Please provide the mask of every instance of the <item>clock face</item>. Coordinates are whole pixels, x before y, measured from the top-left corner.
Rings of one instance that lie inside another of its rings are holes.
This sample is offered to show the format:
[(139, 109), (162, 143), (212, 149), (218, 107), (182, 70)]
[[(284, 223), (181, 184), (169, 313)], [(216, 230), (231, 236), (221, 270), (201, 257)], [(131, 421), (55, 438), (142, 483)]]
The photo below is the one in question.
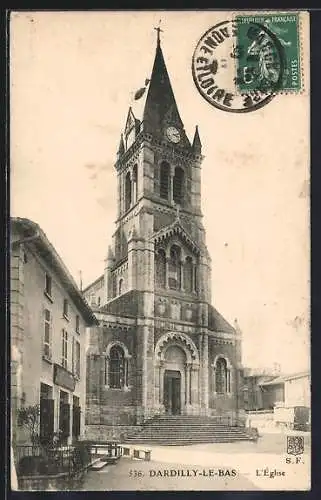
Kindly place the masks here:
[(175, 128), (175, 127), (171, 126), (167, 128), (166, 133), (169, 140), (174, 143), (178, 143), (180, 140), (181, 139), (179, 131)]

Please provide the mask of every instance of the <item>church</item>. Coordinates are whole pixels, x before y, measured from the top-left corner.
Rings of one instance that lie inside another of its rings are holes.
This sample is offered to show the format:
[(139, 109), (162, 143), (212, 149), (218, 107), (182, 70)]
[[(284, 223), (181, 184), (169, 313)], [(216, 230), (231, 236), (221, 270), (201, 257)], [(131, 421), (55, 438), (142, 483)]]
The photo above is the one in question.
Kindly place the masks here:
[(181, 119), (164, 59), (158, 30), (156, 53), (149, 84), (141, 101), (143, 105), (141, 116), (136, 116), (133, 109), (129, 109), (124, 130), (121, 136), (115, 164), (117, 179), (117, 218), (111, 243), (108, 249), (103, 274), (82, 292), (99, 322), (99, 326), (90, 328), (87, 356), (87, 393), (86, 428), (88, 438), (106, 437), (127, 432), (151, 418), (163, 415), (174, 416), (227, 416), (236, 423), (240, 411), (241, 335), (237, 325), (231, 326), (211, 303), (211, 259), (207, 248), (201, 210), (201, 169), (203, 149), (197, 125), (192, 141), (188, 138)]

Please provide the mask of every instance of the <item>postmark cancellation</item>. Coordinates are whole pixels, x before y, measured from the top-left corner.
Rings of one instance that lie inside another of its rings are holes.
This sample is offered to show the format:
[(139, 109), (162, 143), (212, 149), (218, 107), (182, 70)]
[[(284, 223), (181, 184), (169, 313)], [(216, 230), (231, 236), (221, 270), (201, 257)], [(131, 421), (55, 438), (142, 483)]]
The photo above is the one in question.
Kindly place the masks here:
[(302, 20), (303, 12), (273, 13), (257, 13), (228, 14), (225, 19), (211, 27), (201, 36), (193, 54), (192, 65), (192, 71), (194, 82), (199, 92), (205, 100), (215, 107), (227, 111), (237, 113), (243, 113), (256, 110), (269, 103), (277, 94), (300, 93), (304, 92), (304, 45), (302, 39)]

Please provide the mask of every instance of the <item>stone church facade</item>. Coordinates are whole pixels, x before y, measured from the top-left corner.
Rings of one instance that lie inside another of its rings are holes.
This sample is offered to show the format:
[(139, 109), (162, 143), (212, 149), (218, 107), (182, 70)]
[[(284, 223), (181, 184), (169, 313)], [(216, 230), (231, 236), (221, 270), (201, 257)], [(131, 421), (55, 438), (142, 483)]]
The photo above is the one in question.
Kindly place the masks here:
[(143, 104), (143, 115), (138, 119), (133, 108), (129, 109), (124, 132), (121, 137), (115, 168), (118, 184), (118, 213), (114, 235), (106, 257), (104, 274), (82, 292), (99, 320), (99, 326), (91, 329), (87, 357), (87, 406), (86, 419), (88, 436), (107, 436), (140, 424), (145, 420), (158, 414), (224, 415), (234, 419), (239, 415), (240, 398), (241, 338), (239, 330), (228, 323), (211, 304), (211, 259), (206, 246), (201, 207), (201, 178), (202, 146), (197, 126), (192, 142), (187, 136), (181, 120), (158, 38), (155, 58), (149, 85)]

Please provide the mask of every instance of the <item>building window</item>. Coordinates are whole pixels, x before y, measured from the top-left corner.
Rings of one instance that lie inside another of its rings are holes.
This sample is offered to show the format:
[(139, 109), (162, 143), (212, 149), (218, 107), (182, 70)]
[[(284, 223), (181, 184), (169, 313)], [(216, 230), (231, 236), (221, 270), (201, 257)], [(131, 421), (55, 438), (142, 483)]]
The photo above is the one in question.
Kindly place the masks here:
[(216, 393), (222, 393), (220, 394), (229, 393), (230, 391), (230, 372), (227, 366), (227, 361), (223, 358), (218, 358), (215, 369), (215, 389)]
[(77, 333), (80, 333), (80, 319), (79, 315), (76, 315), (76, 324), (75, 328)]
[(160, 197), (164, 199), (168, 200), (169, 196), (169, 190), (170, 170), (170, 165), (166, 162), (162, 162), (160, 168)]
[(125, 370), (125, 364), (124, 351), (120, 346), (116, 345), (110, 349), (109, 370), (109, 384), (110, 388), (122, 388), (125, 382), (124, 378)]
[(126, 211), (130, 208), (132, 200), (132, 185), (131, 181), (130, 172), (127, 172), (125, 180), (125, 211)]
[(195, 264), (194, 269), (194, 292), (197, 292), (198, 288), (198, 276), (197, 267)]
[(100, 307), (101, 303), (101, 299), (102, 298), (98, 297), (98, 307)]
[(44, 321), (44, 331), (43, 350), (43, 354), (46, 359), (50, 360), (52, 356), (51, 348), (52, 338), (52, 318), (50, 310), (46, 309), (45, 308)]
[(155, 282), (157, 287), (161, 288), (165, 288), (166, 286), (166, 258), (165, 251), (162, 249), (158, 250), (158, 251), (155, 256)]
[(64, 328), (62, 331), (62, 359), (61, 363), (64, 368), (67, 369), (68, 367), (68, 334), (66, 330)]
[(181, 265), (180, 261), (181, 251), (179, 247), (173, 244), (170, 251), (170, 256), (168, 272), (169, 273), (168, 280), (169, 289), (180, 290), (181, 286)]
[(184, 290), (189, 293), (193, 291), (193, 274), (194, 276), (193, 263), (191, 257), (187, 257), (184, 264)]
[(118, 288), (118, 295), (121, 295), (123, 292), (123, 280), (122, 277), (119, 281)]
[(184, 171), (182, 168), (178, 167), (175, 170), (175, 172), (173, 180), (173, 198), (174, 202), (178, 204), (182, 204), (183, 200), (184, 184)]
[(68, 300), (66, 299), (64, 299), (63, 304), (63, 315), (67, 320), (68, 318), (68, 313), (69, 307)]
[(132, 184), (133, 190), (133, 202), (136, 203), (138, 198), (138, 173), (137, 168), (138, 170), (137, 163), (133, 168)]
[(72, 371), (79, 379), (80, 375), (80, 342), (78, 341), (73, 337), (72, 350)]
[(51, 276), (46, 273), (45, 276), (45, 294), (49, 297), (51, 298), (52, 296), (52, 280)]

